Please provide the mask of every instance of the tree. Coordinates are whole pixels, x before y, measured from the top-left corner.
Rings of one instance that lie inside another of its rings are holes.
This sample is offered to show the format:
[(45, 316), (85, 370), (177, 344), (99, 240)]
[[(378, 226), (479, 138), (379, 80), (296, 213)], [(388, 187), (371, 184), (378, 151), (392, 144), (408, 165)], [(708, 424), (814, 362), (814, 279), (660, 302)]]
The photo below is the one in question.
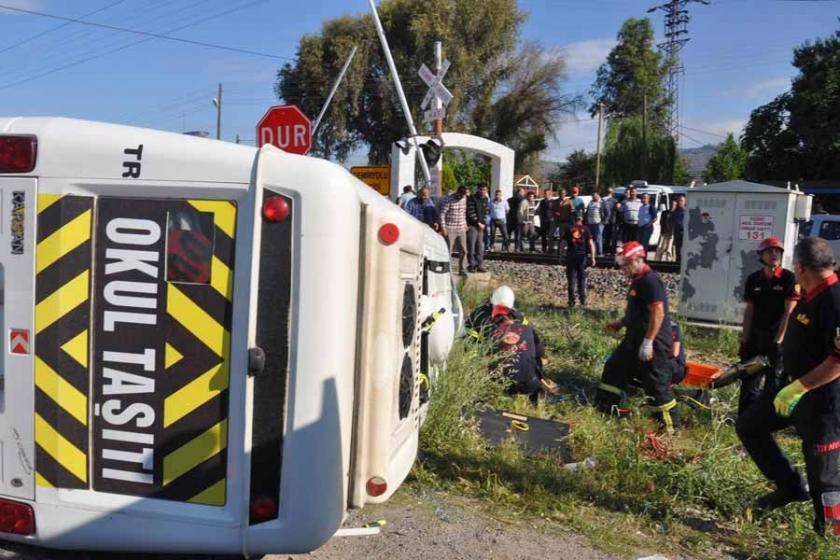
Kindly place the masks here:
[(743, 178), (746, 166), (747, 154), (739, 145), (735, 140), (733, 134), (729, 133), (724, 142), (718, 145), (716, 150), (708, 162), (703, 174), (703, 180), (708, 183), (722, 182), (737, 179)]
[(665, 86), (665, 79), (668, 73), (669, 65), (662, 55), (655, 50), (654, 31), (650, 18), (640, 19), (631, 18), (625, 21), (617, 36), (617, 44), (608, 55), (607, 60), (598, 70), (596, 80), (589, 92), (594, 101), (588, 110), (593, 117), (598, 113), (599, 104), (604, 103), (605, 116), (622, 118), (641, 115), (646, 100), (651, 129), (663, 128), (671, 109), (673, 101), (668, 95)]
[(523, 172), (536, 164), (540, 153), (547, 148), (549, 138), (556, 138), (560, 119), (563, 115), (573, 113), (580, 103), (579, 98), (563, 95), (560, 84), (565, 78), (565, 64), (562, 59), (549, 56), (542, 47), (529, 43), (509, 63), (510, 71), (500, 88), (505, 91), (487, 110), (478, 111), (475, 115), (475, 133), (510, 147), (516, 151), (515, 168), (516, 172)]
[(748, 152), (747, 175), (756, 180), (839, 179), (840, 175), (840, 29), (827, 39), (819, 39), (813, 43), (807, 42), (794, 50), (793, 65), (800, 71), (793, 80), (790, 91), (782, 94), (769, 103), (752, 111), (741, 142), (742, 147)]
[(623, 119), (613, 120), (608, 123), (604, 151), (602, 158), (604, 184), (627, 184), (634, 179), (643, 179), (653, 183), (673, 184), (679, 160), (674, 139), (663, 130), (653, 130), (649, 127), (647, 133), (647, 146), (645, 142), (642, 119), (638, 117), (628, 117)]
[(455, 183), (456, 186), (463, 186), (472, 187), (480, 183), (490, 184), (490, 165), (480, 156), (474, 155), (462, 150), (455, 150), (447, 153), (444, 165), (451, 161)]
[(556, 172), (552, 177), (552, 182), (557, 183), (565, 188), (569, 188), (575, 185), (582, 185), (585, 189), (594, 184), (595, 164), (595, 154), (588, 153), (581, 149), (571, 152), (567, 157), (566, 162), (559, 164)]
[[(422, 123), (419, 106), (428, 89), (415, 72), (422, 64), (434, 61), (433, 44), (437, 39), (443, 42), (445, 58), (452, 62), (444, 82), (455, 96), (447, 108), (446, 130), (469, 133), (481, 132), (522, 152), (525, 158), (547, 145), (547, 137), (555, 133), (558, 114), (569, 104), (558, 87), (564, 76), (563, 62), (557, 55), (548, 56), (534, 47), (526, 47), (517, 53), (519, 30), (525, 18), (514, 0), (443, 0), (431, 4), (417, 0), (382, 0), (379, 11), (415, 122)], [(305, 36), (300, 39), (295, 62), (284, 65), (278, 72), (276, 92), (284, 102), (297, 104), (309, 115), (317, 114), (352, 45), (359, 47), (354, 61), (323, 120), (314, 139), (314, 153), (344, 161), (353, 150), (366, 146), (371, 163), (388, 163), (391, 143), (409, 133), (370, 15), (336, 18), (324, 22), (320, 33)], [(515, 95), (519, 95), (521, 104), (514, 108)]]

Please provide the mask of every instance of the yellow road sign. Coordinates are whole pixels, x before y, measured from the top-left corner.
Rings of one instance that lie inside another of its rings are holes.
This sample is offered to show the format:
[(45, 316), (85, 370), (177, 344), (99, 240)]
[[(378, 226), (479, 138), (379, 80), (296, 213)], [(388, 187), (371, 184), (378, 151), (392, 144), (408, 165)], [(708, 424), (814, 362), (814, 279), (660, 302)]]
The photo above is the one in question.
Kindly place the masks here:
[(365, 183), (373, 188), (381, 194), (385, 196), (390, 196), (390, 166), (358, 166), (350, 168), (351, 173)]

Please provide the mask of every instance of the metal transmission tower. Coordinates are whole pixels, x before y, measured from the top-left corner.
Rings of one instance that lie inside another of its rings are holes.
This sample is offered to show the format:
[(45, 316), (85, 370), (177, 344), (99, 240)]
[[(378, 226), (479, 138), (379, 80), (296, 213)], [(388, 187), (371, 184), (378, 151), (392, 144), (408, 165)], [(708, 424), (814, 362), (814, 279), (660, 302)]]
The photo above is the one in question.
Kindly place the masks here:
[(667, 85), (667, 93), (672, 102), (670, 113), (667, 118), (666, 126), (670, 134), (677, 140), (679, 132), (679, 78), (685, 72), (681, 61), (680, 52), (682, 48), (689, 40), (687, 28), (690, 18), (687, 7), (688, 4), (694, 2), (706, 5), (710, 4), (710, 0), (670, 0), (662, 4), (652, 7), (647, 12), (651, 13), (660, 10), (665, 11), (665, 41), (657, 45), (664, 53), (669, 64), (669, 71)]

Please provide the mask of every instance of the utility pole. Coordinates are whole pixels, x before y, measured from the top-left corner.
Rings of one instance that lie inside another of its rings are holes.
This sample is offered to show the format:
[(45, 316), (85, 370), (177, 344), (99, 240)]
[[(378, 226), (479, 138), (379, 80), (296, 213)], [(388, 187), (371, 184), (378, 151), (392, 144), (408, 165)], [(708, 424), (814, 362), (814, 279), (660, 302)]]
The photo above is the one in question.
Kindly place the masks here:
[(217, 116), (216, 137), (217, 141), (221, 139), (221, 120), (223, 97), (223, 86), (220, 82), (218, 86), (217, 107)]
[(642, 132), (643, 151), (642, 156), (642, 168), (641, 166), (642, 175), (641, 179), (646, 180), (648, 179), (647, 175), (648, 159), (648, 147), (647, 132), (648, 110), (647, 95), (646, 92), (643, 96)]
[(599, 102), (598, 120), (596, 144), (596, 155), (595, 178), (595, 186), (594, 188), (595, 192), (599, 192), (600, 184), (600, 173), (601, 139), (604, 104)]
[(665, 41), (657, 45), (665, 55), (669, 67), (667, 87), (667, 94), (672, 101), (670, 113), (666, 117), (666, 125), (670, 135), (679, 140), (679, 78), (685, 71), (681, 61), (680, 52), (683, 46), (689, 41), (687, 27), (690, 18), (687, 7), (689, 3), (694, 2), (709, 6), (711, 0), (669, 0), (664, 3), (650, 8), (646, 12), (651, 13), (658, 10), (665, 11)]
[[(442, 55), (442, 44), (439, 40), (434, 43), (435, 65), (435, 69), (438, 73), (441, 71), (443, 62)], [(440, 137), (443, 132), (443, 118), (436, 118), (434, 125), (434, 135)], [(434, 109), (440, 111), (443, 106), (442, 100), (436, 96), (434, 100)]]

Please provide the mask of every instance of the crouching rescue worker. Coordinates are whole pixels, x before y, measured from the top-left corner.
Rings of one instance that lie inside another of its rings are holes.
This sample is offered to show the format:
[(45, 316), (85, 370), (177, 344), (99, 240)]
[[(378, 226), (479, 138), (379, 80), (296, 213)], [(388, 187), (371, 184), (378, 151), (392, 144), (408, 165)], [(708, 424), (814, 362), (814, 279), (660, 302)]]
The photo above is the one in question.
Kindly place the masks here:
[(508, 394), (524, 394), (529, 396), (532, 402), (536, 402), (540, 391), (544, 389), (542, 361), (544, 350), (535, 329), (531, 326), (516, 319), (512, 309), (502, 305), (494, 305), (491, 316), (491, 325), (490, 338), (492, 346), (492, 355), (491, 366), (503, 372), (510, 382)]
[(509, 311), (509, 315), (515, 320), (525, 325), (529, 324), (527, 318), (514, 307), (515, 301), (515, 296), (513, 290), (509, 287), (504, 285), (496, 288), (489, 299), (483, 304), (475, 308), (470, 314), (465, 323), (465, 329), (466, 335), (477, 341), (482, 341), (486, 340), (492, 327), (492, 315), (494, 306), (499, 305), (506, 307)]
[(681, 426), (672, 381), (674, 372), (673, 357), (673, 343), (666, 289), (659, 275), (645, 263), (646, 250), (637, 242), (631, 241), (624, 244), (617, 254), (616, 260), (623, 274), (631, 279), (624, 318), (606, 325), (608, 330), (617, 331), (626, 328), (625, 335), (618, 347), (606, 362), (595, 400), (597, 408), (606, 413), (612, 413), (622, 404), (630, 380), (634, 378), (639, 380), (655, 411), (655, 416), (669, 434)]
[[(764, 509), (774, 509), (796, 501), (812, 500), (815, 516), (813, 528), (822, 535), (827, 522), (833, 525), (834, 535), (840, 535), (840, 471), (837, 466), (840, 455), (840, 339), (840, 284), (834, 270), (834, 257), (830, 245), (823, 239), (810, 237), (802, 240), (795, 247), (793, 261), (794, 277), (804, 292), (789, 318), (782, 355), (784, 374), (792, 382), (781, 389), (775, 397), (764, 392), (736, 421), (736, 430), (745, 448), (764, 475), (776, 485), (776, 490), (760, 498), (757, 505)], [(793, 424), (801, 438), (808, 485), (803, 480), (775, 441), (772, 434)]]
[(742, 381), (738, 406), (739, 415), (755, 402), (762, 391), (774, 396), (780, 387), (777, 373), (781, 368), (780, 346), (784, 340), (788, 319), (799, 298), (799, 289), (796, 283), (794, 273), (781, 267), (783, 244), (777, 237), (771, 237), (762, 241), (757, 249), (762, 269), (751, 274), (746, 280), (743, 298), (745, 303), (739, 357), (742, 362), (760, 355), (768, 356), (771, 366), (764, 373), (748, 377)]

